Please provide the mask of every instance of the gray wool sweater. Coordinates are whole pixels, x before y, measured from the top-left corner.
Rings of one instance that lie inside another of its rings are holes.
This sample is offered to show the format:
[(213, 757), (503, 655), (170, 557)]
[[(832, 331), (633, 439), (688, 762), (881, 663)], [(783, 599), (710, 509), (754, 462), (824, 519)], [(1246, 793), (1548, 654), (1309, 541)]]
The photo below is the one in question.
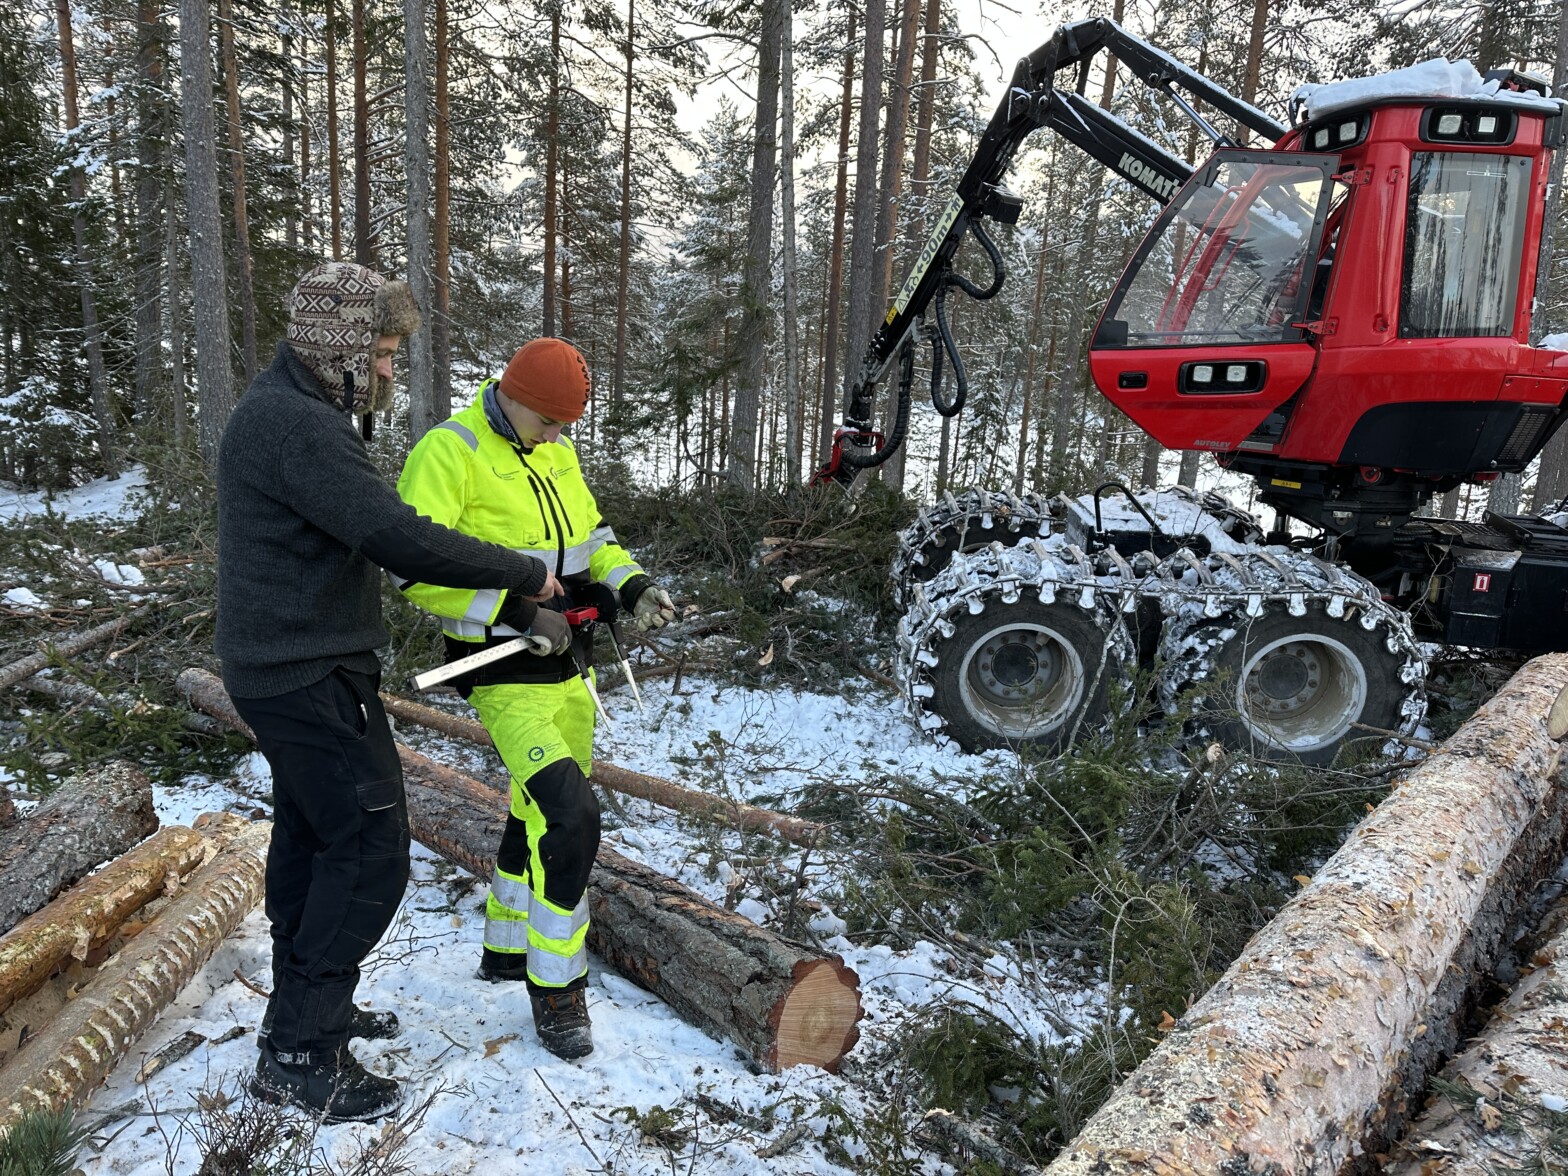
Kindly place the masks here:
[(286, 344), (280, 343), (273, 363), (255, 379), (233, 413), (222, 437), (218, 463), (218, 611), (215, 643), (229, 694), (245, 698), (272, 697), (316, 682), (338, 665), (370, 673), (379, 668), (374, 650), (389, 640), (382, 621), (379, 565), (408, 580), (451, 587), (510, 589), (532, 596), (542, 589), (547, 570), (541, 561), (436, 525), (406, 505), (376, 469), (350, 416), (329, 401), (327, 393)]

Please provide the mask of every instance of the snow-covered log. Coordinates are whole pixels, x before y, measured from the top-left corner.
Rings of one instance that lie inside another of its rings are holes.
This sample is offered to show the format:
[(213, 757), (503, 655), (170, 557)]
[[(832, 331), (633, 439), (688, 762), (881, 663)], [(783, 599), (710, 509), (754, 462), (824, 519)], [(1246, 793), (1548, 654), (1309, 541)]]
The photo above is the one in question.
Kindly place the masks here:
[(0, 1073), (0, 1135), (6, 1132), (28, 1111), (80, 1107), (162, 1010), (184, 989), (228, 934), (259, 901), (271, 824), (258, 824), (241, 834), (190, 879), (183, 891), (162, 910), (137, 937), (109, 960), (51, 1022), (27, 1041)]
[[(691, 1023), (734, 1043), (761, 1067), (775, 1071), (797, 1064), (814, 1064), (833, 1072), (857, 1039), (861, 1012), (858, 977), (841, 959), (792, 942), (710, 902), (685, 887), (606, 848), (601, 848), (589, 886), (590, 948), (616, 970), (661, 998)], [(508, 807), (504, 795), (482, 783), (400, 745), (413, 838), (482, 879), (490, 878)], [(239, 726), (238, 718), (217, 680), (195, 669), (180, 674), (178, 687), (200, 707)]]
[(200, 833), (183, 826), (168, 826), (25, 919), (0, 938), (0, 1013), (41, 986), (55, 970), (72, 958), (84, 959), (90, 950), (113, 937), (124, 921), (154, 898), (177, 889), (180, 880), (203, 862), (207, 843)]
[[(1445, 1176), (1493, 1176), (1497, 1173), (1557, 1170), (1549, 1165), (1568, 1162), (1559, 1125), (1568, 1106), (1568, 924), (1568, 902), (1560, 901), (1552, 914), (1556, 932), (1528, 961), (1533, 970), (1521, 979), (1507, 999), (1494, 1010), (1487, 1024), (1442, 1074), (1452, 1085), (1430, 1102), (1421, 1116), (1407, 1128), (1402, 1144), (1394, 1150), (1398, 1160), (1384, 1169), (1391, 1176), (1421, 1176), (1438, 1170)], [(1456, 1088), (1467, 1090), (1463, 1097), (1452, 1093)]]
[(70, 778), (26, 817), (0, 830), (0, 934), (50, 901), (61, 889), (75, 882), (108, 859), (120, 855), (159, 827), (149, 781), (133, 764), (117, 760)]
[(1506, 926), (1519, 912), (1532, 885), (1560, 862), (1568, 794), (1558, 780), (1561, 698), (1568, 687), (1568, 655), (1554, 654), (1532, 660), (1425, 762), (1412, 770), (1278, 916), (1258, 933), (1217, 984), (1182, 1017), (1158, 1049), (1127, 1078), (1047, 1171), (1054, 1174), (1216, 1172), (1335, 1173), (1364, 1168), (1398, 1131), (1429, 1074), (1457, 1045), (1461, 1023), (1478, 986), (1494, 967)]
[(71, 634), (60, 639), (41, 642), (42, 648), (39, 652), (19, 659), (0, 668), (0, 689), (11, 687), (45, 668), (54, 656), (67, 657), (112, 639), (130, 623), (149, 611), (146, 605), (88, 630)]
[[(822, 844), (827, 832), (825, 825), (690, 789), (666, 779), (627, 769), (602, 760), (593, 760), (591, 779), (602, 787), (684, 813), (716, 820), (737, 829), (773, 835), (808, 847)], [(494, 747), (492, 738), (481, 723), (384, 693), (381, 697), (388, 713), (401, 720), (408, 721), (481, 746)]]

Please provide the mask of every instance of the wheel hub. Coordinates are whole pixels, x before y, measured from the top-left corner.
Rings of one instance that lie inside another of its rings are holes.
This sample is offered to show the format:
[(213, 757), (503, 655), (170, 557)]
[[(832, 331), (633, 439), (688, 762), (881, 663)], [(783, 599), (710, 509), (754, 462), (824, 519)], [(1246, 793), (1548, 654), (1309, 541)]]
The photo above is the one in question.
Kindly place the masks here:
[(1361, 714), (1367, 698), (1366, 668), (1345, 643), (1327, 634), (1304, 633), (1277, 640), (1251, 653), (1244, 661), (1237, 701), (1243, 722), (1259, 737), (1271, 745), (1298, 752), (1314, 751), (1344, 737)]
[(1030, 624), (1016, 624), (996, 628), (972, 645), (965, 657), (960, 680), (967, 710), (980, 722), (1006, 739), (1036, 738), (1058, 726), (1080, 702), (1086, 685), (1081, 662), (1073, 648), (1047, 627)]

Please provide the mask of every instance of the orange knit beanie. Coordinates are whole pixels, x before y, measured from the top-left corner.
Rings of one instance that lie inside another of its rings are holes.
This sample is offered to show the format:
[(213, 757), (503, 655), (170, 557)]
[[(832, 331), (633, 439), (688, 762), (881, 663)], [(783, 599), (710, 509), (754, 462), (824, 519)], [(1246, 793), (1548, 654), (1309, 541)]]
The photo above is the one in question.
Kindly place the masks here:
[(501, 376), (498, 387), (504, 395), (552, 421), (569, 424), (579, 419), (585, 411), (591, 388), (589, 371), (582, 355), (575, 347), (557, 338), (547, 337), (533, 340), (517, 350)]

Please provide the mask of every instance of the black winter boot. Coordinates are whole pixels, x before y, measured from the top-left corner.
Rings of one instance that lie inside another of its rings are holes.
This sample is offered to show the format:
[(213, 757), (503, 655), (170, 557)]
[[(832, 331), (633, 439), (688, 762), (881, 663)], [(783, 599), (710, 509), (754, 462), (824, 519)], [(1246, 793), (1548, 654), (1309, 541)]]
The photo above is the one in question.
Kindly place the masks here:
[(523, 981), (527, 979), (527, 953), (506, 953), (484, 948), (476, 977), (484, 981), (493, 983)]
[[(400, 1021), (396, 1014), (390, 1011), (363, 1009), (356, 1005), (352, 1009), (348, 1029), (349, 1039), (379, 1040), (396, 1038), (400, 1033)], [(261, 1025), (257, 1032), (258, 1046), (264, 1045), (270, 1037), (273, 1015), (273, 1005), (270, 1000)]]
[(585, 981), (580, 981), (568, 988), (554, 989), (530, 985), (529, 991), (535, 1028), (540, 1041), (548, 1051), (563, 1059), (570, 1060), (586, 1056), (592, 1052), (593, 1047)]
[(394, 1111), (402, 1101), (399, 1082), (370, 1074), (346, 1047), (338, 1051), (334, 1061), (326, 1063), (285, 1064), (267, 1044), (262, 1047), (255, 1072), (248, 1085), (249, 1092), (259, 1100), (276, 1105), (294, 1105), (320, 1115), (325, 1123), (377, 1120)]

